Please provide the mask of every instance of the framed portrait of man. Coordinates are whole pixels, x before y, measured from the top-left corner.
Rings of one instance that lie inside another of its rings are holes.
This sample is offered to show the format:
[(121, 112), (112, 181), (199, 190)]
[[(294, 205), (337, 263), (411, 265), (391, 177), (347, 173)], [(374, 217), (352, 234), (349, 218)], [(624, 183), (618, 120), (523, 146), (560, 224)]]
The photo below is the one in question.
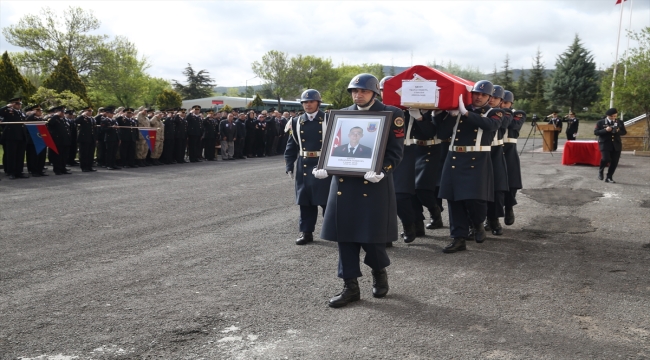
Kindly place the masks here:
[(325, 169), (329, 174), (355, 176), (362, 176), (369, 171), (381, 172), (385, 148), (392, 119), (392, 113), (387, 111), (374, 112), (364, 111), (335, 110), (330, 112), (325, 138), (319, 160), (318, 169)]

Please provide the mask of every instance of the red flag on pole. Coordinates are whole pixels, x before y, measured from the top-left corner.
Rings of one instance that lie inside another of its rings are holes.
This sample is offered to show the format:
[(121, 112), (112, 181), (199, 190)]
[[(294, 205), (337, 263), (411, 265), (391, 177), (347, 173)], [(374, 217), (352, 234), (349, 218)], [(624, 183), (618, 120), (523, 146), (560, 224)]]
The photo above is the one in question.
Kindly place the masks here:
[(341, 145), (341, 127), (339, 127), (338, 131), (334, 139), (332, 147), (332, 155), (333, 153), (335, 148)]

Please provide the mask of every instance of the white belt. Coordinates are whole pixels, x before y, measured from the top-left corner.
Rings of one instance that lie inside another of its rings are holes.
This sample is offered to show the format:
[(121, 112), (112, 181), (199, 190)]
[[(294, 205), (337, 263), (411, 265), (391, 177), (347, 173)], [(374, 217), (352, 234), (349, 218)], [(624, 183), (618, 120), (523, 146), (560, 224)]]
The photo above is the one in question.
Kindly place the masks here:
[(499, 146), (504, 144), (504, 140), (494, 140), (491, 144), (491, 146)]
[(415, 143), (416, 144), (422, 146), (428, 146), (432, 145), (441, 144), (442, 142), (443, 141), (439, 139), (425, 140), (420, 140), (414, 139)]
[(307, 157), (320, 157), (321, 152), (319, 151), (300, 151), (300, 156)]
[(512, 139), (514, 138), (507, 138), (509, 139), (504, 139), (503, 142), (506, 143), (517, 143), (517, 139), (516, 138)]
[(491, 151), (491, 146), (452, 146), (454, 147), (450, 147), (450, 151), (459, 152), (463, 153), (466, 152), (487, 152)]
[(404, 141), (404, 145), (407, 146), (413, 145), (416, 144), (417, 139), (405, 139)]

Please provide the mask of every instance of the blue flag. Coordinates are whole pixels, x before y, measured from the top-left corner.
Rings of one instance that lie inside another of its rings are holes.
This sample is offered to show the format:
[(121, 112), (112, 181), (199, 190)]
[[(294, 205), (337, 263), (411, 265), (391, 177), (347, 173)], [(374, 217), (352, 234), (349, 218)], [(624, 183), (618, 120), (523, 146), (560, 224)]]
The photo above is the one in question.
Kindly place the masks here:
[(154, 151), (155, 142), (156, 138), (156, 130), (144, 129), (139, 129), (140, 132), (144, 139), (145, 139), (150, 151)]
[(45, 141), (43, 139), (38, 125), (33, 125), (25, 124), (28, 126), (26, 126), (29, 132), (34, 144), (36, 151), (37, 154), (40, 154), (46, 147)]

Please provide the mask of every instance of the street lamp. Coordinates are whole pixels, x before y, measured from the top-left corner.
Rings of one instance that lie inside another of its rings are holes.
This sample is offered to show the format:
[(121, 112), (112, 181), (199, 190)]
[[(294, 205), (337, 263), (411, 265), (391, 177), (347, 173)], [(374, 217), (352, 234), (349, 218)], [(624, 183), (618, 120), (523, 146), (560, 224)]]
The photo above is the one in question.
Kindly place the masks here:
[(247, 79), (245, 82), (245, 107), (247, 107), (247, 82), (256, 78), (258, 78), (258, 76), (256, 76), (250, 79)]

